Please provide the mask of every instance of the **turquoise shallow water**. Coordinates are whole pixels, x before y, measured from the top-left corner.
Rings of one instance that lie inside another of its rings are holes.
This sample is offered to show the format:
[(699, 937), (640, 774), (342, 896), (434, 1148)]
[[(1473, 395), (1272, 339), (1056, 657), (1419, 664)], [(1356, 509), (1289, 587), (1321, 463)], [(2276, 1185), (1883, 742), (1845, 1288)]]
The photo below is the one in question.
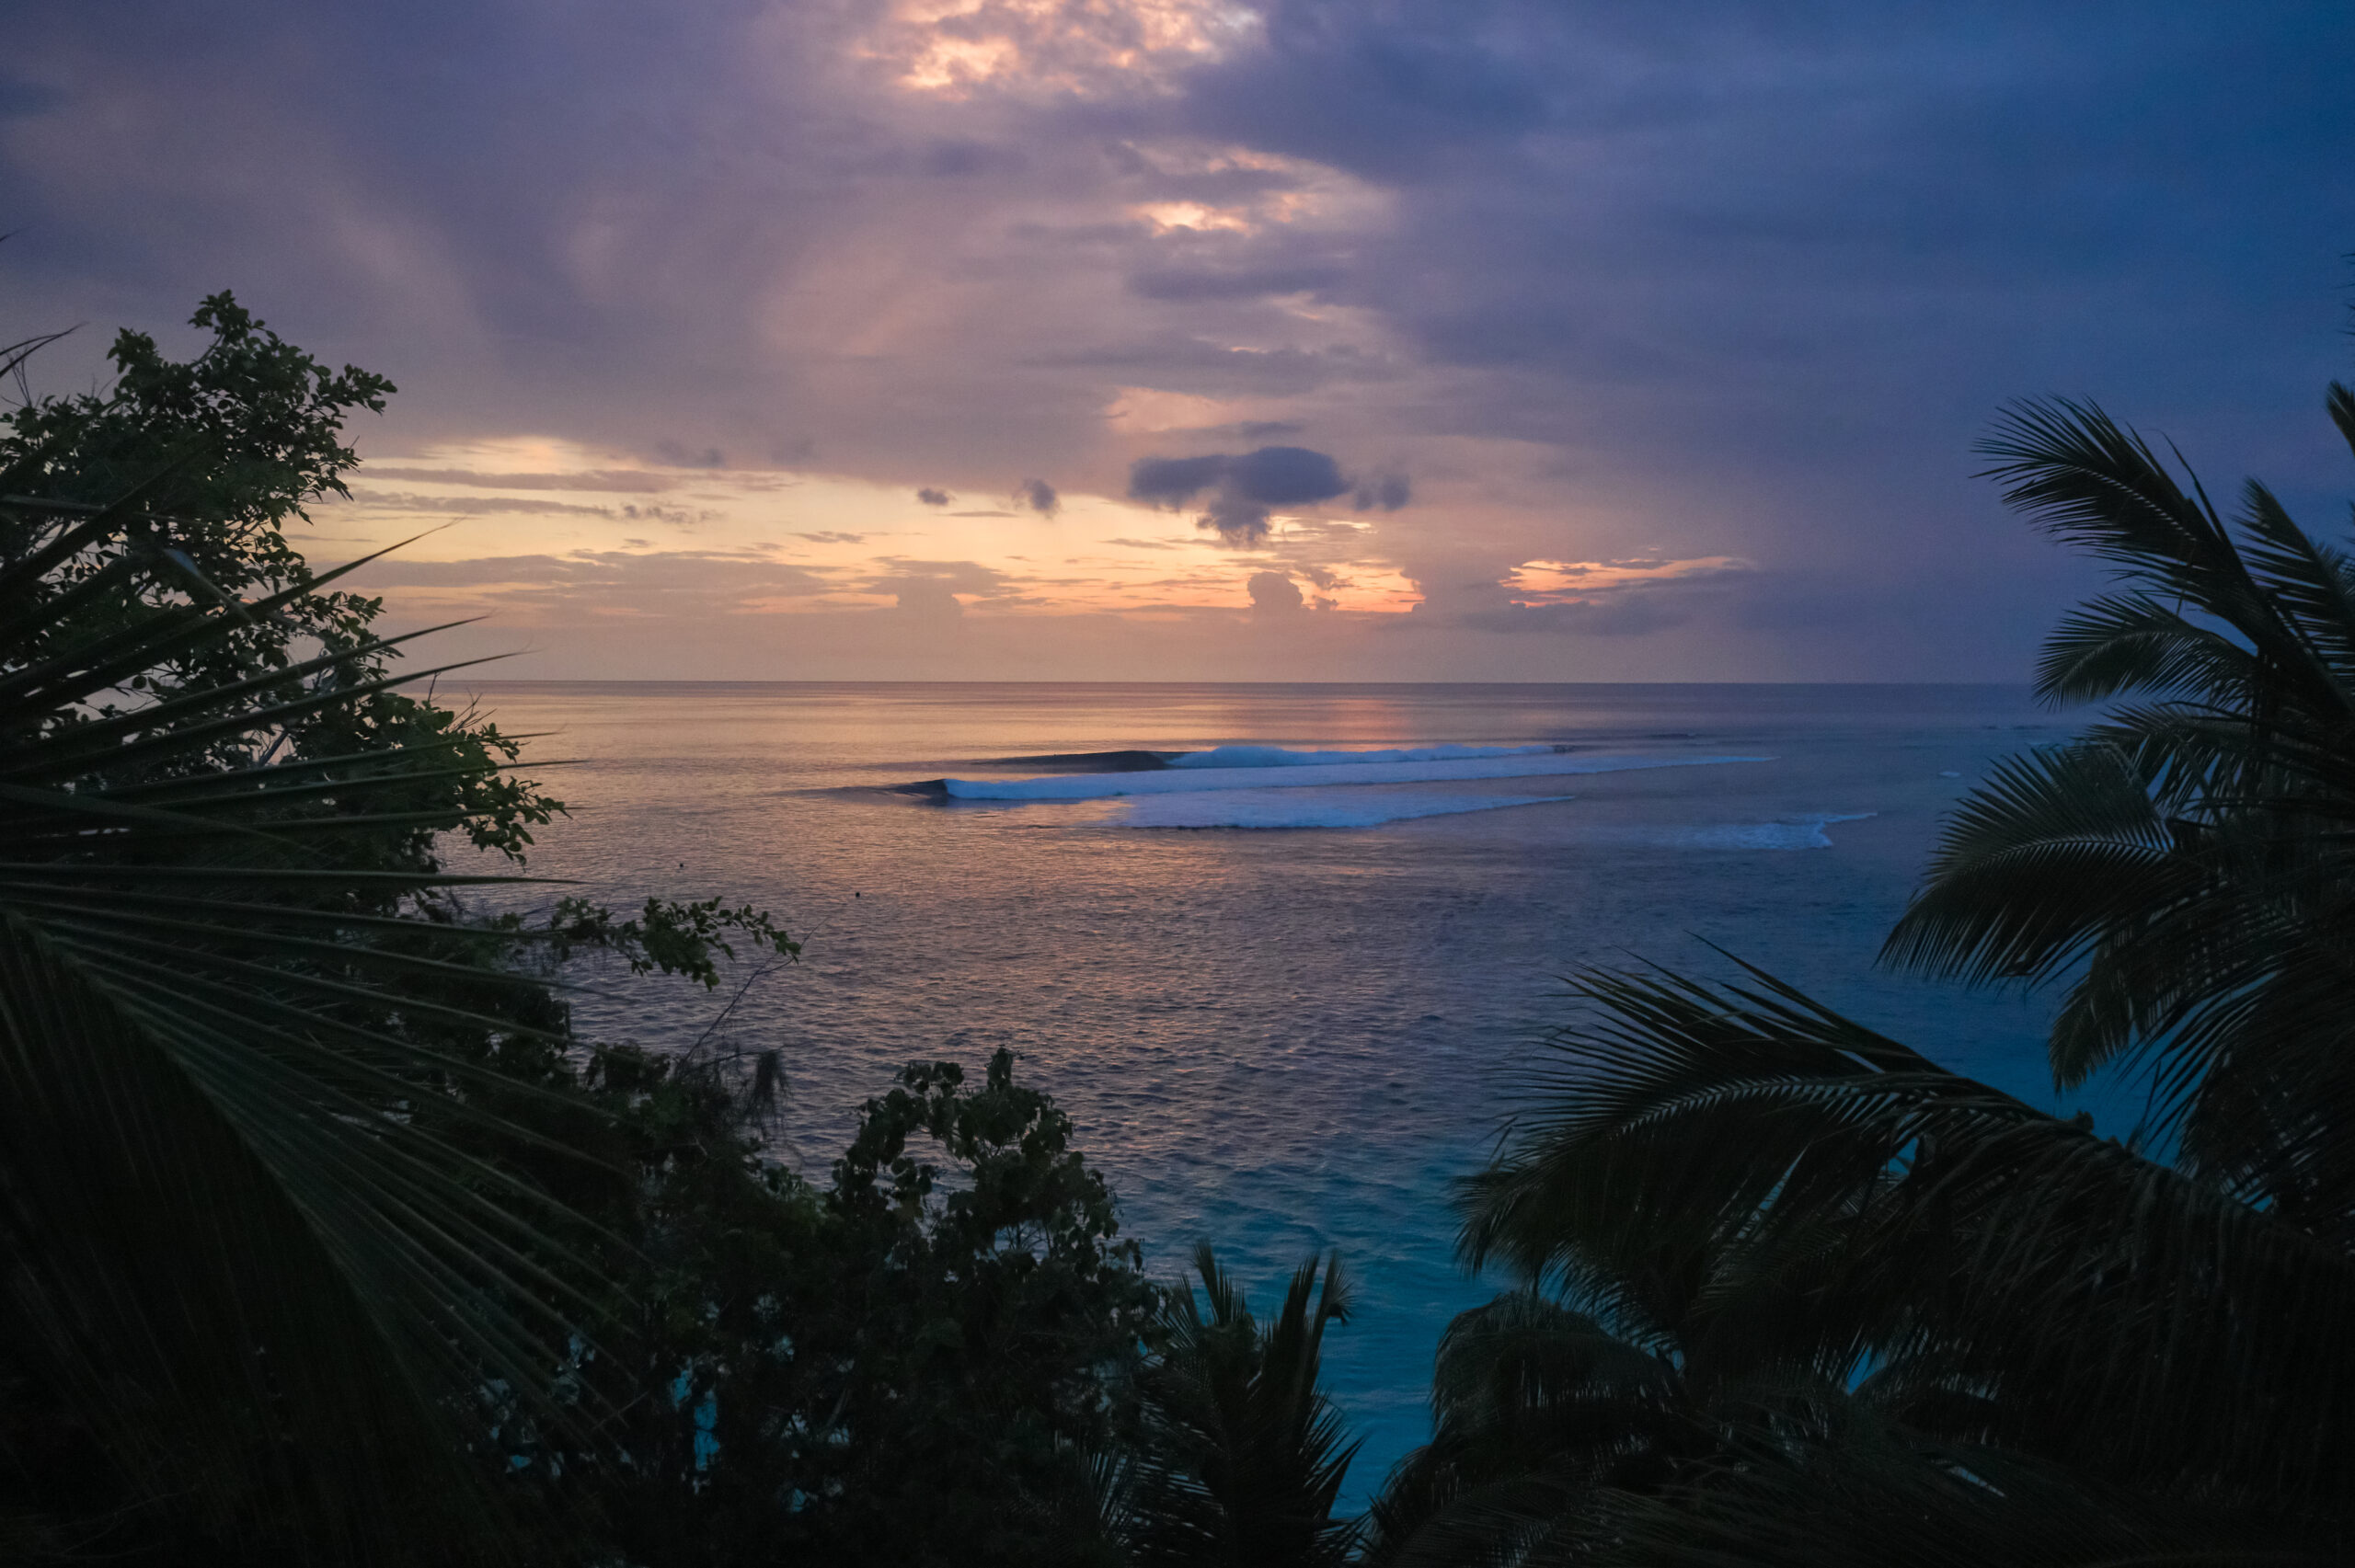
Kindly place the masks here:
[[(723, 1026), (740, 1046), (783, 1048), (792, 1093), (777, 1153), (821, 1171), (845, 1140), (856, 1105), (915, 1058), (981, 1061), (1003, 1045), (1067, 1107), (1157, 1271), (1174, 1276), (1201, 1236), (1269, 1302), (1303, 1255), (1338, 1247), (1359, 1286), (1358, 1317), (1331, 1340), (1329, 1378), (1364, 1442), (1349, 1494), (1357, 1503), (1423, 1431), (1430, 1355), (1447, 1317), (1504, 1287), (1465, 1277), (1453, 1263), (1450, 1184), (1482, 1162), (1565, 1013), (1560, 975), (1648, 959), (1721, 975), (1715, 942), (1958, 1067), (2046, 1104), (2039, 1002), (1904, 980), (1874, 971), (1871, 958), (1933, 843), (1938, 815), (1997, 756), (2069, 733), (2017, 688), (1844, 686), (1442, 686), (483, 683), (478, 696), (508, 730), (546, 732), (533, 754), (584, 760), (546, 778), (577, 813), (546, 832), (533, 871), (578, 879), (616, 905), (659, 891), (764, 903), (809, 939), (805, 962), (767, 975)], [(1184, 791), (1130, 795), (1066, 784), (962, 799), (895, 788), (932, 781), (1067, 777), (1090, 764), (1006, 760), (1119, 750), (1175, 752), (1245, 744), (1300, 750), (1533, 747), (1530, 774), (1507, 762), (1395, 762), (1408, 773), (1202, 770)], [(616, 982), (581, 1018), (594, 1033), (682, 1047), (712, 1024), (727, 992)]]

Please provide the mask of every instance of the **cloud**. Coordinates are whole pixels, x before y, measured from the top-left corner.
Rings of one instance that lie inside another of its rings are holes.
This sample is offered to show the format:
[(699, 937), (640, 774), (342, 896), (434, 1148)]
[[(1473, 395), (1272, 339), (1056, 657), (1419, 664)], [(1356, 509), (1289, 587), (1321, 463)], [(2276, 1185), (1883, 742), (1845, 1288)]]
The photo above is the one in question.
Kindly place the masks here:
[(1238, 269), (1151, 269), (1132, 275), (1127, 283), (1131, 292), (1144, 299), (1171, 302), (1233, 301), (1272, 295), (1317, 292), (1336, 285), (1344, 275), (1338, 268), (1315, 265), (1278, 265)]
[(1231, 424), (1203, 428), (1188, 432), (1208, 438), (1230, 437), (1242, 441), (1266, 443), (1275, 438), (1299, 435), (1306, 429), (1306, 424), (1294, 420), (1264, 419), (1238, 421)]
[(1692, 605), (1659, 589), (1633, 589), (1593, 599), (1534, 605), (1514, 605), (1458, 614), (1453, 624), (1476, 631), (1614, 636), (1643, 635), (1686, 624), (1694, 612)]
[(1286, 573), (1273, 571), (1262, 571), (1252, 575), (1246, 581), (1246, 587), (1252, 602), (1252, 612), (1255, 616), (1272, 618), (1302, 612), (1304, 602), (1302, 591)]
[[(431, 497), (402, 492), (381, 492), (357, 487), (351, 493), (352, 503), (369, 509), (473, 516), (493, 514), (544, 514), (610, 517), (616, 515), (616, 509), (522, 498), (487, 497)], [(637, 509), (630, 509), (630, 516), (639, 515)]]
[(1015, 491), (1015, 502), (1042, 516), (1052, 517), (1061, 509), (1061, 499), (1055, 488), (1044, 479), (1031, 478), (1022, 482)]
[(1181, 458), (1145, 458), (1132, 464), (1128, 492), (1130, 498), (1175, 511), (1207, 491), (1210, 499), (1197, 524), (1232, 545), (1256, 544), (1267, 537), (1273, 509), (1313, 505), (1345, 494), (1351, 488), (1332, 456), (1305, 448), (1269, 445), (1241, 455), (1212, 454)]
[(626, 519), (661, 521), (680, 527), (689, 527), (710, 521), (718, 514), (707, 509), (691, 510), (686, 509), (651, 504), (625, 503), (616, 509), (620, 516)]
[(1018, 169), (1026, 160), (1020, 150), (995, 146), (977, 140), (962, 137), (943, 139), (925, 149), (918, 162), (923, 174), (940, 178), (966, 178), (999, 170)]
[[(999, 568), (970, 560), (943, 561), (890, 556), (881, 557), (881, 564), (890, 568), (896, 578), (919, 578), (948, 582), (959, 592), (982, 597), (995, 597), (1005, 592), (1015, 580)], [(870, 591), (890, 591), (877, 587)]]
[(954, 498), (948, 490), (933, 487), (923, 487), (915, 491), (915, 498), (923, 505), (936, 508), (948, 506)]
[(1211, 397), (1304, 395), (1339, 382), (1382, 380), (1399, 374), (1400, 368), (1388, 359), (1348, 343), (1318, 347), (1284, 346), (1270, 348), (1223, 345), (1200, 338), (1172, 336), (1145, 340), (1113, 341), (1095, 348), (1026, 355), (1020, 363), (1039, 369), (1116, 372), (1124, 383)]
[(836, 589), (841, 584), (817, 572), (757, 553), (625, 550), (580, 551), (562, 555), (540, 554), (429, 562), (387, 556), (361, 568), (350, 579), (371, 591), (405, 589), (455, 595), (476, 608), (519, 612), (536, 624), (617, 613), (692, 621), (759, 610), (773, 601), (815, 598)]
[(1007, 599), (1014, 579), (999, 569), (971, 561), (936, 561), (888, 557), (883, 562), (893, 570), (866, 585), (867, 592), (893, 595), (899, 611), (931, 619), (962, 615), (965, 608), (959, 595), (992, 601)]
[(1222, 482), (1230, 459), (1221, 453), (1187, 458), (1141, 458), (1131, 468), (1129, 498), (1176, 509), (1199, 493)]
[(717, 446), (706, 447), (699, 451), (693, 451), (673, 441), (662, 440), (656, 442), (655, 451), (666, 463), (681, 467), (711, 470), (724, 469), (728, 464), (725, 453)]
[(1759, 577), (1750, 563), (1729, 557), (1680, 560), (1648, 557), (1617, 561), (1522, 563), (1500, 572), (1479, 563), (1444, 559), (1411, 564), (1405, 572), (1421, 593), (1421, 601), (1397, 624), (1413, 629), (1614, 637), (1640, 636), (1694, 624), (1709, 614), (1720, 618), (1752, 594)]
[(385, 479), (506, 489), (546, 489), (628, 493), (659, 493), (673, 489), (678, 482), (669, 476), (642, 470), (602, 470), (570, 473), (503, 473), (406, 467), (367, 462), (357, 472), (357, 476), (368, 480)]
[(797, 532), (793, 536), (814, 543), (831, 544), (857, 544), (865, 542), (868, 535), (865, 533), (836, 531)]
[(957, 616), (964, 613), (964, 606), (956, 596), (952, 585), (941, 579), (922, 578), (880, 578), (873, 587), (873, 591), (895, 594), (895, 607), (902, 612), (926, 617)]
[(355, 576), (372, 587), (477, 587), (498, 584), (525, 583), (545, 584), (574, 580), (596, 568), (585, 563), (546, 555), (484, 557), (438, 562), (408, 561), (396, 555), (371, 564)]

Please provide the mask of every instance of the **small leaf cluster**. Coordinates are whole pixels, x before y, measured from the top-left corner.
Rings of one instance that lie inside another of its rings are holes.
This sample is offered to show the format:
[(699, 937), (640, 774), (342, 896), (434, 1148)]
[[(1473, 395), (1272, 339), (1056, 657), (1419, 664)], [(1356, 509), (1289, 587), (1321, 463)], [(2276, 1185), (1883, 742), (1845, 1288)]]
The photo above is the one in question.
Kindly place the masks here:
[[(382, 412), (393, 383), (351, 365), (334, 372), (280, 338), (225, 292), (206, 298), (190, 321), (211, 339), (190, 361), (171, 360), (149, 335), (124, 330), (109, 351), (117, 376), (102, 391), (32, 400), (0, 416), (0, 494), (40, 502), (0, 531), (0, 567), (29, 562), (95, 511), (111, 509), (119, 526), (86, 540), (27, 586), (25, 620), (11, 654), (34, 662), (160, 630), (192, 608), (223, 612), (228, 624), (201, 639), (156, 640), (153, 660), (123, 670), (112, 688), (40, 719), (52, 727), (100, 723), (190, 692), (241, 686), (285, 710), (278, 725), (202, 735), (129, 773), (115, 765), (94, 775), (112, 785), (251, 769), (279, 761), (341, 761), (348, 773), (366, 773), (387, 752), (438, 764), (415, 768), (392, 795), (411, 817), (401, 831), (350, 836), (337, 848), (355, 870), (416, 870), (434, 864), (437, 835), (451, 831), (516, 862), (564, 804), (512, 773), (522, 744), (476, 711), (447, 709), (385, 684), (405, 641), (376, 635), (383, 600), (330, 586), (288, 534), (320, 499), (350, 497), (344, 475), (358, 460), (342, 431), (354, 413)], [(314, 701), (341, 691), (349, 701)]]

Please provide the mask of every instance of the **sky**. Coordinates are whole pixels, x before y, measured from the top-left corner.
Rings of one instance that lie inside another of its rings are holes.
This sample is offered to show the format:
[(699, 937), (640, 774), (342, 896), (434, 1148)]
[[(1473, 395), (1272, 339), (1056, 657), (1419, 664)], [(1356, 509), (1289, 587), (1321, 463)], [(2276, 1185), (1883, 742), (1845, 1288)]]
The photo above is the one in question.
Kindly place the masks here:
[(195, 302), (224, 287), (294, 343), (395, 380), (391, 410), (357, 422), (353, 500), (318, 506), (297, 542), (320, 564), (423, 534), (358, 577), (398, 627), (483, 616), (439, 640), (445, 656), (509, 651), (514, 678), (821, 679), (2023, 681), (2042, 630), (2096, 578), (2006, 512), (1970, 450), (2009, 398), (2075, 395), (2177, 443), (2214, 490), (2261, 474), (2312, 528), (2344, 530), (2349, 459), (2319, 408), (2326, 382), (2355, 375), (2355, 9), (2336, 4), (1348, 0), (0, 0), (0, 336), (81, 326), (37, 366), (37, 392), (88, 388), (118, 326), (192, 352)]

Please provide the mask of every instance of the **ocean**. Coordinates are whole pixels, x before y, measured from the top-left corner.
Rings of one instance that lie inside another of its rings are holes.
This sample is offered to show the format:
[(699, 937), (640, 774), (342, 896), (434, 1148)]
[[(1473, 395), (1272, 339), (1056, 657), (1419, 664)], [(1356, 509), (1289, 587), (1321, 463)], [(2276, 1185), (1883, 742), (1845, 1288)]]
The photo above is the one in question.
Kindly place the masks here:
[(1304, 1256), (1337, 1250), (1358, 1291), (1355, 1316), (1327, 1338), (1328, 1383), (1363, 1442), (1344, 1499), (1356, 1507), (1424, 1433), (1430, 1355), (1448, 1319), (1509, 1285), (1464, 1276), (1454, 1259), (1453, 1183), (1480, 1166), (1546, 1063), (1546, 1036), (1570, 1014), (1561, 978), (1591, 966), (1665, 965), (1709, 976), (1734, 972), (1711, 944), (1760, 965), (1941, 1060), (2040, 1104), (2056, 1104), (2040, 1056), (2045, 1001), (1904, 979), (1875, 969), (1875, 952), (1934, 845), (1940, 814), (1998, 757), (2067, 736), (2074, 720), (2037, 709), (2022, 687), (1855, 685), (1328, 685), (480, 682), (476, 697), (536, 759), (573, 761), (541, 776), (574, 812), (545, 831), (529, 867), (623, 907), (654, 892), (764, 905), (807, 943), (805, 955), (736, 992), (596, 974), (579, 1019), (591, 1035), (681, 1049), (713, 1029), (742, 1050), (780, 1049), (789, 1090), (773, 1153), (822, 1177), (866, 1100), (916, 1059), (982, 1063), (1001, 1045), (1074, 1116), (1081, 1149), (1109, 1177), (1155, 1273), (1176, 1278), (1204, 1238), (1268, 1309)]

